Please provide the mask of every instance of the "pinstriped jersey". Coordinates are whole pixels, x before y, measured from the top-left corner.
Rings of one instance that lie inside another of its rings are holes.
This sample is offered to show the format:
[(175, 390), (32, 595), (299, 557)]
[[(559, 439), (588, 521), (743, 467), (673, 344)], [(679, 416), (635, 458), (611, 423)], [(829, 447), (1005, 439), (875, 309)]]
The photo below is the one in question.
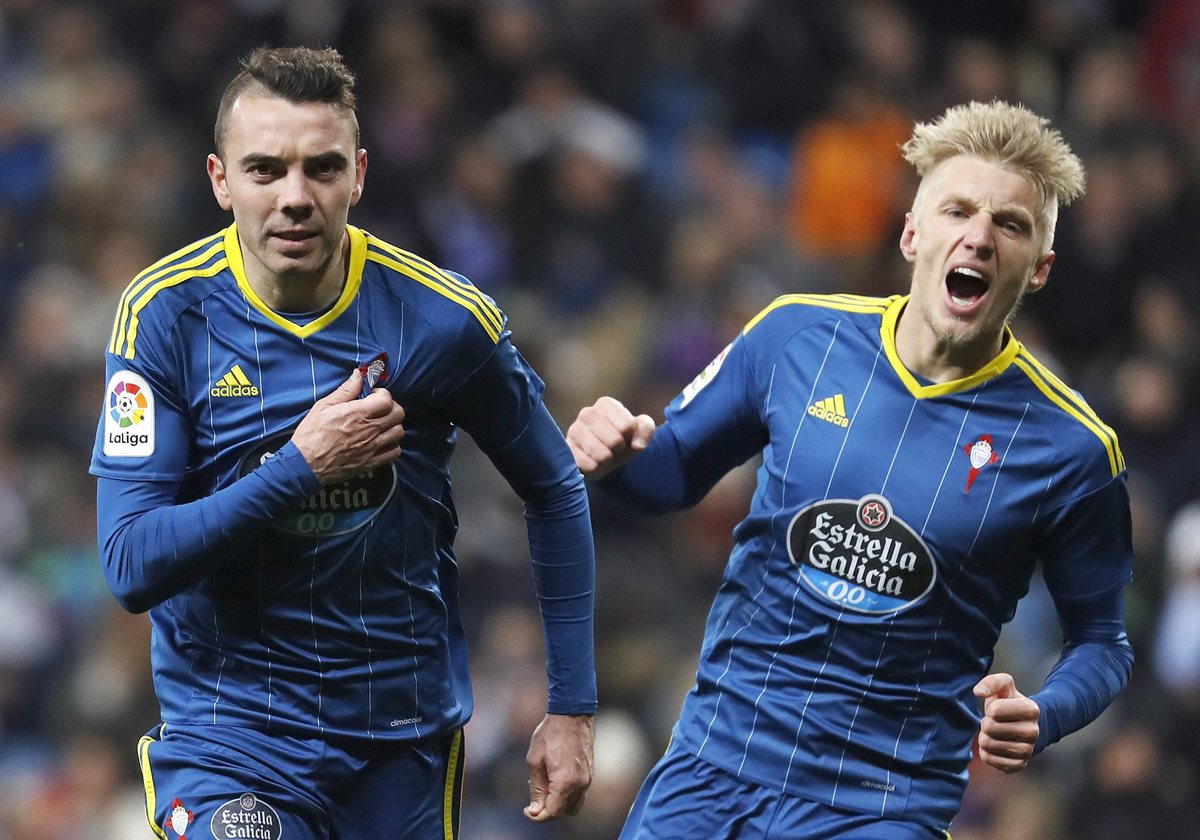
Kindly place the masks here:
[(350, 226), (347, 280), (339, 297), (327, 311), (302, 315), (274, 312), (256, 295), (243, 270), (236, 225), (171, 254), (136, 277), (122, 296), (106, 357), (109, 383), (91, 471), (106, 478), (179, 482), (179, 503), (206, 497), (252, 471), (284, 445), (308, 410), (362, 365), (369, 383), (385, 384), (406, 411), (401, 459), (318, 491), (241, 543), (231, 546), (219, 570), (151, 609), (154, 680), (166, 722), (231, 724), (351, 737), (417, 738), (445, 732), (463, 724), (473, 708), (457, 602), (457, 567), (451, 545), (457, 525), (447, 469), (458, 426), (467, 429), (486, 452), (506, 445), (526, 429), (541, 400), (542, 383), (510, 344), (504, 314), (468, 281)]
[(735, 530), (735, 545), (707, 624), (695, 686), (686, 698), (673, 738), (693, 754), (758, 784), (853, 811), (946, 827), (959, 807), (980, 713), (971, 689), (990, 669), (995, 642), (1039, 565), (1057, 602), (1077, 605), (1118, 591), (1131, 577), (1131, 543), (1123, 458), (1115, 436), (1079, 395), (1064, 385), (1010, 334), (997, 358), (966, 379), (940, 384), (924, 383), (905, 368), (895, 350), (895, 327), (908, 298), (793, 295), (776, 300), (669, 406), (666, 414), (689, 479), (702, 485), (761, 450), (762, 461), (749, 513)]

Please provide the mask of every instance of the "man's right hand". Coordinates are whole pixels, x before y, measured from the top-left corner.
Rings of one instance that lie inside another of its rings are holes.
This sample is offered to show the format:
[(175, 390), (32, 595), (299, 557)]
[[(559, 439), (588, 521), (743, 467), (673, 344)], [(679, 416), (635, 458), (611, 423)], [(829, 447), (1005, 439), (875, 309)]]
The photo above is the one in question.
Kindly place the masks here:
[(375, 388), (372, 393), (360, 399), (363, 384), (362, 373), (356, 368), (349, 378), (333, 392), (316, 402), (295, 430), (292, 439), (321, 483), (325, 485), (336, 483), (398, 458), (401, 452), (404, 411), (386, 388)]
[(635, 416), (621, 403), (612, 397), (604, 396), (591, 406), (583, 408), (568, 430), (566, 438), (578, 467), (586, 478), (599, 479), (628, 462), (638, 453), (646, 448), (656, 431), (654, 419), (644, 414)]

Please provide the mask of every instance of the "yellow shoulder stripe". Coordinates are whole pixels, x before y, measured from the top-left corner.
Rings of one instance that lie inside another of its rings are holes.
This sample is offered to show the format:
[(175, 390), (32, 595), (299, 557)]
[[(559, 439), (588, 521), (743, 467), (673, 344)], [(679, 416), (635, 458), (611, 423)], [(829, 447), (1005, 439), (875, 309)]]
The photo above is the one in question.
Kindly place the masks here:
[(1022, 351), (1014, 361), (1026, 374), (1037, 388), (1050, 400), (1076, 419), (1097, 436), (1103, 444), (1107, 453), (1111, 471), (1114, 477), (1125, 469), (1125, 462), (1114, 431), (1100, 420), (1091, 407), (1032, 356)]
[[(408, 267), (403, 273), (413, 277), (413, 272), (417, 272), (425, 276), (428, 280), (444, 284), (456, 295), (446, 295), (455, 299), (463, 298), (474, 302), (478, 307), (477, 317), (480, 313), (490, 320), (497, 332), (503, 328), (503, 316), (493, 301), (474, 286), (457, 279), (436, 265), (412, 253), (396, 247), (373, 236), (368, 236), (368, 243), (387, 253), (396, 261)], [(430, 283), (424, 284), (434, 288)]]
[(140, 320), (140, 312), (159, 291), (179, 284), (195, 278), (212, 277), (224, 270), (228, 265), (228, 259), (223, 257), (204, 269), (183, 272), (169, 276), (148, 287), (130, 309), (128, 327), (124, 339), (125, 348), (121, 352), (119, 340), (112, 352), (121, 353), (127, 358), (131, 359), (135, 357), (135, 346)]
[[(147, 288), (163, 277), (173, 272), (186, 272), (205, 263), (223, 248), (223, 233), (202, 240), (176, 252), (151, 266), (137, 275), (125, 289), (120, 299), (110, 340), (109, 351), (115, 354), (120, 353), (121, 346), (125, 343), (131, 315), (131, 302)], [(132, 341), (129, 341), (129, 354), (132, 358)], [(179, 259), (189, 255), (194, 255), (187, 259)]]
[(131, 286), (148, 275), (156, 272), (174, 262), (181, 262), (182, 258), (197, 253), (217, 241), (221, 241), (226, 231), (223, 230), (191, 243), (164, 257), (140, 272), (131, 282)]
[(771, 312), (784, 306), (800, 304), (861, 313), (883, 313), (887, 308), (891, 298), (883, 298), (846, 294), (819, 295), (815, 294), (787, 294), (777, 298), (750, 321), (742, 332), (747, 333)]
[(499, 342), (500, 329), (494, 307), (490, 307), (476, 296), (469, 295), (457, 284), (450, 286), (443, 281), (436, 279), (413, 267), (375, 251), (367, 250), (367, 259), (379, 263), (412, 279), (462, 306), (473, 314), (494, 342)]

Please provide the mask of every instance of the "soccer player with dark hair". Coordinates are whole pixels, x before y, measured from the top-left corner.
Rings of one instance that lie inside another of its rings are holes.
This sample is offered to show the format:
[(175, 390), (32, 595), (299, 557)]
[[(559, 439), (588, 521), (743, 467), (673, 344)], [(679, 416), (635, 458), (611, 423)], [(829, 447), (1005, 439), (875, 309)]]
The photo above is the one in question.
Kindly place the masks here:
[(457, 526), (447, 469), (459, 427), (467, 431), (523, 500), (546, 643), (549, 710), (530, 741), (528, 817), (538, 822), (577, 812), (591, 778), (595, 682), (592, 632), (594, 560), (586, 489), (566, 443), (542, 402), (543, 383), (514, 348), (505, 315), (468, 280), (346, 223), (363, 190), (368, 152), (359, 148), (353, 76), (332, 49), (286, 48), (252, 51), (221, 100), (208, 172), (218, 205), (233, 213), (233, 225), (165, 257), (136, 276), (120, 299), (106, 359), (108, 384), (91, 470), (98, 478), (98, 517), (104, 572), (114, 594), (129, 611), (151, 611), (153, 673), (163, 721), (139, 745), (149, 823), (159, 838), (457, 838), (464, 755), (462, 729), (473, 710), (452, 540)]
[[(1124, 630), (1122, 592), (1132, 575), (1131, 525), (1123, 459), (1115, 436), (1083, 399), (1026, 350), (1008, 326), (1024, 295), (1047, 283), (1058, 208), (1084, 192), (1083, 166), (1049, 122), (1022, 107), (996, 102), (961, 105), (918, 127), (902, 151), (922, 177), (898, 244), (913, 269), (910, 293), (891, 297), (794, 294), (773, 301), (668, 407), (663, 426), (606, 396), (581, 412), (566, 434), (581, 470), (601, 487), (645, 510), (670, 511), (695, 503), (731, 468), (761, 454), (757, 487), (710, 614), (695, 685), (686, 698), (668, 749), (641, 789), (621, 837), (626, 838), (786, 838), (790, 840), (943, 840), (962, 799), (975, 740), (982, 762), (1010, 773), (1023, 769), (1036, 752), (1096, 718), (1128, 682), (1133, 656)], [(995, 643), (1039, 566), (1056, 606), (1064, 637), (1062, 655), (1038, 692), (1025, 695), (1007, 673), (990, 673)]]

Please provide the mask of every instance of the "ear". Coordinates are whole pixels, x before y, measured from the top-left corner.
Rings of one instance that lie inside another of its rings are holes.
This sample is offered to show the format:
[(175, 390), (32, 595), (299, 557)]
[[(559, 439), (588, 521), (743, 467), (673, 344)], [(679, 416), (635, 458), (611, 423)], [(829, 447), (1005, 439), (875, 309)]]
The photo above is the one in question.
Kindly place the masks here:
[(351, 195), (350, 206), (356, 205), (359, 201), (363, 192), (368, 161), (366, 149), (358, 149), (355, 161), (355, 185)]
[(900, 249), (905, 259), (910, 263), (914, 263), (916, 259), (917, 232), (915, 226), (914, 218), (912, 212), (905, 213), (904, 225), (899, 244)]
[(212, 189), (217, 202), (222, 209), (228, 211), (232, 210), (232, 202), (228, 189), (225, 169), (222, 160), (215, 154), (209, 154), (207, 158), (207, 171)]
[(1048, 276), (1055, 257), (1055, 251), (1050, 251), (1040, 260), (1025, 290), (1030, 293), (1039, 291), (1043, 288), (1048, 280)]

